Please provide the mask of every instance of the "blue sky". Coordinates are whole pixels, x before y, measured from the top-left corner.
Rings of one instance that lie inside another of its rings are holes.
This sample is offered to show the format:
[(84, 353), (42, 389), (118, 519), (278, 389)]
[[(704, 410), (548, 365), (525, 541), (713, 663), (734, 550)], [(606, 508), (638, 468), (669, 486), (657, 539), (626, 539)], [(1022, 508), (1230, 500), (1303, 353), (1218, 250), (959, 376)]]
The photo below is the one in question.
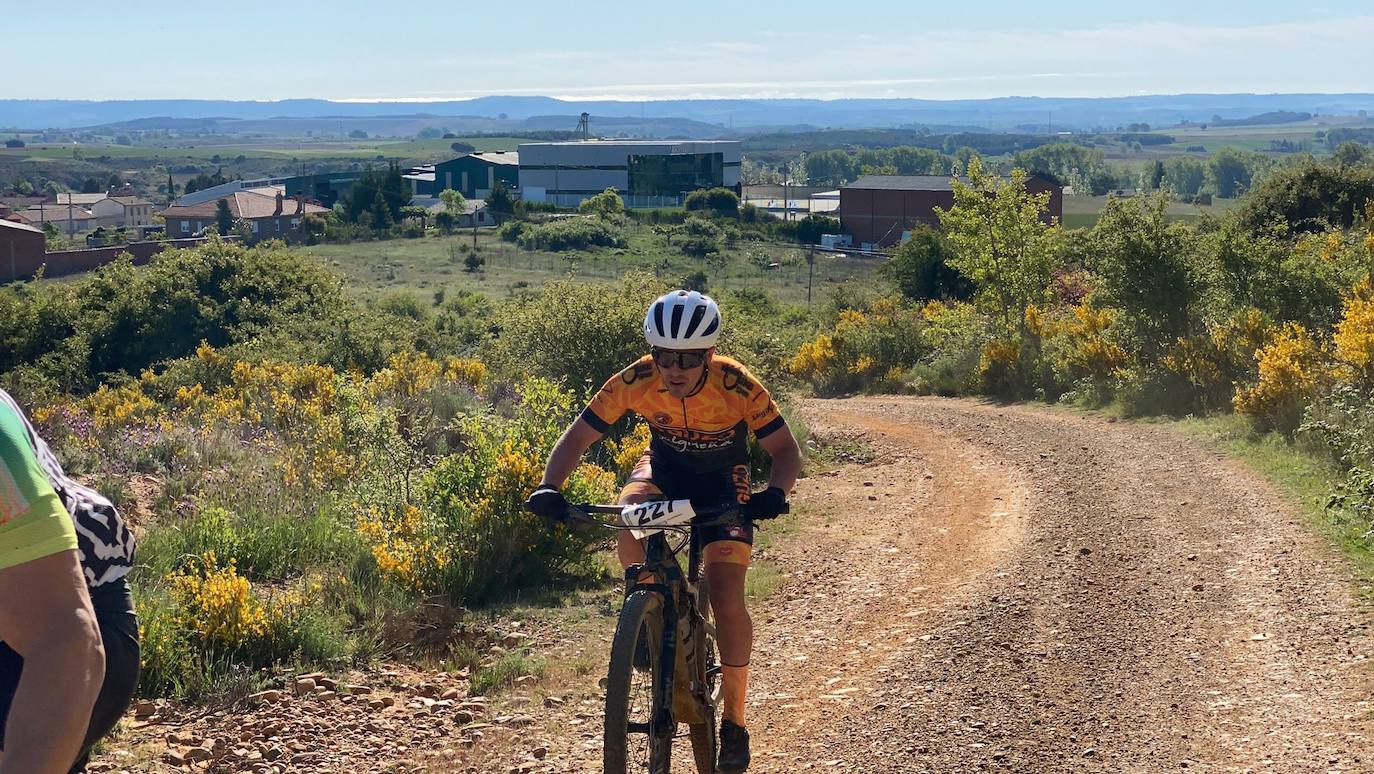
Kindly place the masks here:
[(1316, 0), (1314, 8), (1273, 0), (1227, 3), (1156, 0), (1146, 3), (1088, 1), (931, 3), (867, 0), (839, 2), (541, 2), (490, 3), (436, 0), (336, 0), (177, 2), (66, 0), (60, 3), (19, 2), (5, 11), (7, 61), (12, 78), (0, 90), (0, 98), (138, 99), (142, 98), (432, 100), (501, 94), (640, 99), (707, 97), (912, 97), (944, 99), (1008, 96), (1106, 96), (1190, 92), (1374, 92), (1374, 3)]

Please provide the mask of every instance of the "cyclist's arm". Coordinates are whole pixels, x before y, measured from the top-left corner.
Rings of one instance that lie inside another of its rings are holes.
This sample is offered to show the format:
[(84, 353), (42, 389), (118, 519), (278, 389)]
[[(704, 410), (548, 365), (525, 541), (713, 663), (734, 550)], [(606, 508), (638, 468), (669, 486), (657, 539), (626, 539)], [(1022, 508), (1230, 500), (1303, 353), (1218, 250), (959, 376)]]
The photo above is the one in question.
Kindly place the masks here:
[(799, 475), (802, 463), (800, 448), (790, 429), (784, 424), (781, 428), (758, 439), (760, 444), (770, 456), (772, 461), (769, 480), (769, 487), (778, 487), (785, 493), (790, 493)]
[(0, 774), (66, 774), (75, 759), (85, 736), (93, 708), (103, 682), (105, 662), (100, 633), (75, 550), (65, 550), (0, 570), (0, 637), (24, 659), (23, 670), (7, 717), (4, 752), (0, 757)]
[(603, 434), (582, 418), (578, 418), (570, 424), (551, 451), (540, 486), (550, 486), (559, 489), (580, 463), (582, 457), (592, 444), (601, 438)]

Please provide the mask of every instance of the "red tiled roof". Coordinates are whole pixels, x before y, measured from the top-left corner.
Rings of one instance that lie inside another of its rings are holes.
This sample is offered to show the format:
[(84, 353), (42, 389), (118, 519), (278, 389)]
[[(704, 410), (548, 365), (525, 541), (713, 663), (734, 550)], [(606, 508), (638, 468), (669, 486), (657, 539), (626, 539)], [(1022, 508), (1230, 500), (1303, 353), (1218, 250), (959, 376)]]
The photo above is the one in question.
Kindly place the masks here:
[[(217, 216), (219, 200), (227, 200), (231, 215), (235, 218), (249, 220), (273, 217), (279, 215), (288, 216), (298, 214), (298, 201), (291, 198), (283, 198), (281, 205), (281, 212), (277, 212), (277, 197), (249, 191), (238, 191), (218, 199), (187, 206), (173, 206), (161, 211), (165, 218), (189, 218), (210, 219)], [(306, 201), (302, 214), (323, 213), (330, 212), (327, 208)]]

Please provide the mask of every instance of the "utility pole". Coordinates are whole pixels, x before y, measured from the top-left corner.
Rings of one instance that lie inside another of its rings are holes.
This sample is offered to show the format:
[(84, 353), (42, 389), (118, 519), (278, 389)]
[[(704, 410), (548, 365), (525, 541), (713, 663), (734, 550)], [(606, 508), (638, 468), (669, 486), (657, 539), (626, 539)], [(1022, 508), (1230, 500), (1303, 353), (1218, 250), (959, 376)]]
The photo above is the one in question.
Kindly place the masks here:
[(814, 277), (815, 245), (809, 245), (807, 257), (808, 269), (807, 304), (810, 306), (812, 301), (812, 290)]

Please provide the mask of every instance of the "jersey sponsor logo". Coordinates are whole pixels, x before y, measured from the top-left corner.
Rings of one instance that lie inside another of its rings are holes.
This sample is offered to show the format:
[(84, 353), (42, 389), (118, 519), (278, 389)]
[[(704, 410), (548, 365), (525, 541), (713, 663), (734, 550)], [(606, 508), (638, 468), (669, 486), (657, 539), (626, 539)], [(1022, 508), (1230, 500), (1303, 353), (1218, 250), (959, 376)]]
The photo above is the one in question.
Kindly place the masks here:
[(695, 429), (654, 426), (655, 434), (661, 441), (678, 452), (698, 452), (713, 451), (732, 448), (736, 442), (735, 427), (717, 431), (703, 431)]
[(751, 494), (752, 490), (750, 479), (750, 470), (748, 465), (739, 464), (733, 466), (731, 470), (731, 475), (738, 503), (743, 504), (747, 502)]
[[(746, 533), (743, 527), (736, 525), (730, 525), (726, 530), (727, 535), (732, 539), (742, 540), (746, 538)], [(728, 554), (732, 551), (725, 549), (717, 549), (722, 553)]]
[(620, 378), (623, 383), (627, 385), (631, 385), (638, 381), (649, 377), (653, 375), (653, 367), (651, 362), (637, 362), (623, 370), (620, 374)]
[(766, 408), (750, 415), (751, 420), (756, 421), (775, 414), (777, 413), (777, 409), (774, 403), (770, 401)]
[(753, 393), (756, 384), (740, 370), (729, 365), (721, 365), (724, 388), (747, 398)]

